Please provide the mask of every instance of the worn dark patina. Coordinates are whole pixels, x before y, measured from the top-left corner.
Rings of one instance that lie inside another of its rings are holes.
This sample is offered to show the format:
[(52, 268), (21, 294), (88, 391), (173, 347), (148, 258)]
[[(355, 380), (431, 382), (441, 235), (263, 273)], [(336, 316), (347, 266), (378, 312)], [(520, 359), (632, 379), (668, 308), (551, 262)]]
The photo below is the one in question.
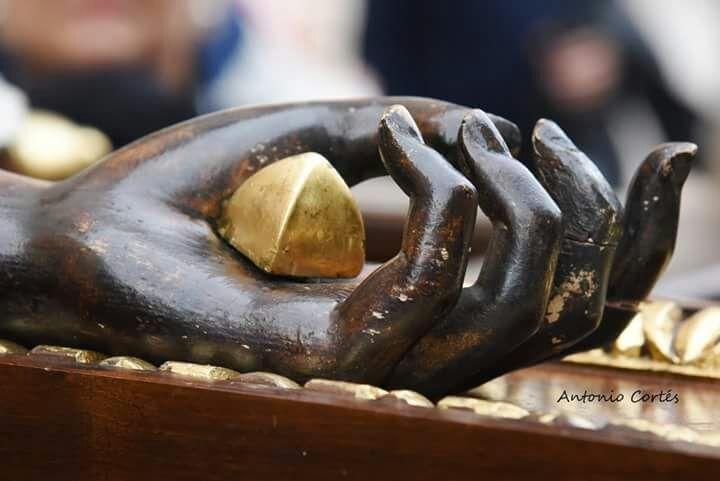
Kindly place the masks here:
[[(30, 345), (44, 343), (90, 348), (112, 354), (134, 355), (159, 362), (170, 359), (218, 364), (242, 370), (269, 370), (300, 380), (323, 377), (413, 388), (433, 396), (459, 390), (494, 375), (569, 351), (581, 341), (586, 348), (610, 341), (649, 290), (672, 252), (680, 191), (695, 149), (689, 144), (669, 144), (654, 151), (640, 170), (622, 223), (620, 205), (602, 176), (553, 123), (540, 120), (533, 136), (536, 177), (509, 153), (519, 147), (520, 134), (511, 122), (463, 107), (429, 99), (380, 98), (356, 101), (283, 105), (234, 110), (207, 116), (161, 131), (118, 151), (90, 170), (58, 183), (44, 183), (8, 173), (2, 175), (0, 213), (0, 336)], [(285, 279), (263, 273), (219, 238), (215, 231), (224, 200), (249, 176), (271, 162), (306, 150), (319, 152), (331, 161), (349, 185), (388, 172), (412, 200), (400, 253), (376, 270), (351, 280)], [(477, 204), (494, 224), (493, 238), (477, 284), (462, 288)], [(608, 290), (613, 307), (602, 318)]]

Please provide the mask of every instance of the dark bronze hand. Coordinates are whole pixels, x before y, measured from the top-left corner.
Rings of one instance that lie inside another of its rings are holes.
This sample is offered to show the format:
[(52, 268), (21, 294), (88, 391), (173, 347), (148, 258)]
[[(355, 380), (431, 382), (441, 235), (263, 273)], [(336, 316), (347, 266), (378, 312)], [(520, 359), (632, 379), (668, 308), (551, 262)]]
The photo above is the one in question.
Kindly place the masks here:
[[(0, 336), (28, 344), (51, 343), (143, 357), (158, 362), (170, 359), (219, 364), (242, 370), (269, 370), (300, 380), (321, 377), (412, 387), (432, 395), (457, 390), (522, 363), (540, 360), (572, 346), (596, 327), (605, 299), (605, 287), (619, 215), (616, 202), (600, 177), (552, 124), (540, 124), (536, 136), (548, 144), (539, 154), (553, 169), (539, 167), (540, 183), (508, 153), (519, 146), (519, 133), (512, 123), (477, 112), (467, 116), (469, 109), (429, 99), (386, 98), (346, 102), (297, 104), (234, 110), (200, 118), (154, 134), (109, 156), (97, 166), (61, 183), (45, 184), (8, 174), (4, 177), (0, 218), (5, 225), (0, 235)], [(411, 205), (400, 253), (375, 271), (351, 280), (290, 280), (264, 274), (215, 235), (223, 201), (250, 175), (271, 162), (304, 151), (316, 151), (329, 158), (350, 185), (387, 171), (410, 197)], [(557, 330), (564, 338), (561, 350), (540, 340), (545, 330), (547, 300), (577, 271), (575, 261), (590, 274), (595, 286), (585, 301), (589, 312), (559, 315)], [(477, 203), (495, 224), (495, 235), (477, 285), (461, 289)], [(652, 249), (638, 245), (634, 236), (619, 248), (639, 259)], [(660, 232), (674, 234), (677, 212), (658, 217)], [(654, 282), (654, 276), (634, 273), (641, 260), (632, 260), (624, 272)], [(583, 230), (584, 214), (605, 223)], [(581, 200), (589, 205), (589, 212), (571, 210)], [(668, 257), (673, 245), (666, 243), (657, 255)], [(674, 183), (672, 193), (677, 200), (682, 182)], [(646, 175), (654, 183), (663, 169)], [(659, 196), (669, 188), (659, 182)]]

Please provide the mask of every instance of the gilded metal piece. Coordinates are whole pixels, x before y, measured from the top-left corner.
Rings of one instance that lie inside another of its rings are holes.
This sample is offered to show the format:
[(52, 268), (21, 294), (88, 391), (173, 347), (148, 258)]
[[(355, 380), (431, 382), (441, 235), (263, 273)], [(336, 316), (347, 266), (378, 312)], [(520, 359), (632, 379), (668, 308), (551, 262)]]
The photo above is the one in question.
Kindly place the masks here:
[(612, 346), (612, 353), (617, 354), (634, 357), (640, 356), (645, 342), (645, 337), (643, 323), (643, 315), (639, 313), (635, 315), (626, 328), (615, 341)]
[(700, 358), (695, 361), (695, 364), (707, 370), (712, 370), (720, 373), (720, 342), (711, 349), (705, 352)]
[(0, 355), (9, 354), (23, 354), (27, 353), (27, 349), (22, 346), (11, 341), (5, 340), (0, 339)]
[[(612, 355), (598, 349), (568, 356), (563, 360), (576, 363), (600, 365), (624, 369), (657, 372), (670, 372), (683, 375), (697, 377), (720, 378), (720, 308), (716, 307), (706, 308), (681, 322), (682, 313), (680, 307), (673, 302), (657, 301), (642, 304), (640, 311), (613, 345)], [(641, 353), (649, 353), (650, 357), (640, 356)], [(642, 326), (642, 332), (637, 327)]]
[(275, 387), (285, 389), (299, 389), (301, 386), (295, 382), (283, 376), (268, 372), (257, 371), (255, 372), (243, 373), (233, 379), (248, 384), (255, 384)]
[[(564, 358), (563, 361), (581, 364), (603, 366), (626, 370), (641, 371), (664, 373), (667, 372), (687, 376), (720, 379), (720, 362), (713, 363), (709, 361), (705, 364), (699, 365), (680, 365), (648, 358), (644, 357), (637, 357), (617, 356), (609, 355), (601, 349), (597, 349), (589, 351), (573, 354)], [(720, 351), (715, 358), (710, 357), (709, 359), (716, 359), (720, 360)]]
[(488, 401), (475, 398), (455, 396), (447, 396), (438, 402), (437, 407), (441, 409), (460, 409), (471, 410), (477, 414), (496, 418), (517, 419), (521, 419), (530, 415), (530, 412), (518, 406), (506, 402)]
[(366, 384), (360, 384), (348, 382), (323, 379), (313, 379), (304, 384), (305, 388), (311, 390), (338, 394), (351, 395), (357, 399), (370, 400), (375, 400), (387, 395), (388, 391), (377, 387)]
[(538, 417), (538, 421), (543, 424), (566, 427), (570, 427), (588, 430), (600, 430), (609, 423), (605, 420), (591, 419), (571, 412), (561, 413), (555, 412), (544, 414)]
[(431, 401), (424, 396), (412, 390), (393, 390), (381, 398), (381, 400), (390, 399), (398, 400), (412, 406), (430, 408), (436, 406)]
[(640, 312), (643, 319), (643, 330), (646, 341), (646, 345), (651, 356), (654, 359), (678, 364), (679, 360), (678, 356), (673, 347), (673, 342), (676, 330), (682, 318), (682, 311), (679, 305), (673, 302), (665, 301), (654, 301), (643, 303), (640, 308)]
[(538, 421), (543, 424), (547, 424), (550, 425), (554, 424), (555, 420), (561, 415), (558, 413), (548, 413), (539, 416)]
[(31, 356), (50, 356), (71, 359), (80, 364), (96, 364), (102, 361), (109, 356), (95, 351), (58, 346), (44, 345), (39, 345), (32, 349), (29, 354)]
[(139, 358), (128, 356), (114, 356), (106, 359), (100, 362), (98, 366), (128, 370), (151, 371), (158, 370), (155, 366)]
[(159, 370), (168, 372), (182, 376), (212, 381), (236, 379), (241, 374), (236, 371), (226, 368), (209, 365), (203, 365), (191, 363), (175, 361), (167, 361), (160, 366)]
[(12, 169), (20, 173), (41, 179), (56, 180), (65, 178), (87, 167), (111, 151), (112, 146), (108, 137), (97, 129), (79, 126), (65, 118), (53, 113), (41, 111), (34, 111), (29, 114), (8, 148), (8, 152)]
[(467, 392), (468, 396), (474, 397), (490, 401), (502, 401), (507, 399), (510, 387), (508, 384), (507, 378), (503, 377), (499, 377), (474, 388)]
[(677, 334), (674, 345), (675, 350), (679, 357), (680, 362), (684, 364), (699, 363), (702, 358), (712, 357), (712, 351), (720, 342), (720, 307), (710, 307), (700, 311), (685, 320), (679, 328)]
[(220, 232), (227, 241), (247, 257), (258, 267), (272, 274), (302, 277), (355, 277), (363, 268), (365, 256), (365, 234), (361, 214), (349, 188), (343, 179), (324, 157), (314, 152), (308, 152), (283, 159), (261, 170), (250, 177), (236, 190), (226, 205), (220, 225)]

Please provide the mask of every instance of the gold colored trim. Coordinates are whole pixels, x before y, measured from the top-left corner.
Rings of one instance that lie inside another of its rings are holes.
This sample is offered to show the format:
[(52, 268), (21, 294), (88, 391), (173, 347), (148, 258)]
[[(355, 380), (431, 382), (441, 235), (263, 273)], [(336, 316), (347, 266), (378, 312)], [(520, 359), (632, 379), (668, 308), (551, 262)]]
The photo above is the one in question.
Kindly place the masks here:
[(73, 359), (76, 362), (80, 364), (96, 364), (102, 361), (108, 357), (107, 355), (93, 351), (66, 347), (46, 345), (38, 345), (29, 352), (30, 356), (54, 356)]
[(599, 349), (589, 351), (575, 354), (565, 357), (563, 361), (581, 364), (586, 364), (638, 371), (658, 372), (661, 373), (667, 372), (687, 376), (720, 379), (720, 369), (712, 369), (704, 367), (691, 365), (678, 365), (643, 357), (612, 356)]
[(0, 355), (20, 354), (24, 354), (28, 352), (27, 349), (22, 346), (11, 341), (5, 340), (0, 339)]
[(370, 400), (375, 400), (387, 395), (388, 391), (377, 387), (366, 384), (359, 384), (348, 382), (323, 379), (313, 379), (305, 383), (304, 387), (309, 390), (339, 394), (352, 395), (357, 399)]
[(184, 362), (172, 361), (168, 361), (160, 366), (159, 370), (169, 372), (181, 376), (213, 381), (234, 379), (240, 375), (239, 372), (226, 368), (209, 365), (203, 365)]
[(158, 369), (155, 366), (139, 358), (128, 356), (114, 356), (106, 359), (100, 362), (98, 366), (127, 370), (150, 371), (154, 371)]
[(299, 389), (301, 386), (287, 377), (267, 372), (258, 371), (256, 372), (243, 373), (233, 379), (243, 383), (263, 385), (268, 386), (285, 389)]
[(513, 419), (521, 419), (530, 415), (530, 412), (520, 407), (510, 403), (504, 402), (488, 401), (475, 398), (456, 396), (447, 396), (438, 402), (437, 407), (441, 409), (459, 409), (470, 410), (477, 414), (494, 418)]
[[(713, 356), (713, 352), (720, 343), (720, 307), (711, 307), (700, 311), (690, 317), (679, 327), (675, 341), (674, 346), (682, 364), (701, 362)], [(716, 358), (720, 361), (720, 355)]]
[(380, 399), (392, 398), (414, 407), (418, 407), (431, 408), (435, 406), (431, 401), (424, 396), (412, 390), (393, 390)]
[(552, 413), (544, 414), (538, 417), (538, 421), (543, 424), (566, 427), (571, 427), (588, 430), (600, 430), (608, 424), (607, 421), (599, 421), (587, 418), (578, 414), (569, 412), (563, 413), (554, 412)]
[(642, 351), (646, 341), (644, 330), (643, 319), (642, 314), (636, 314), (626, 328), (616, 340), (613, 345), (613, 354), (632, 356), (636, 357), (641, 355)]
[(720, 307), (708, 307), (683, 320), (681, 307), (672, 302), (662, 301), (641, 303), (639, 312), (613, 344), (609, 353), (599, 349), (567, 356), (564, 360), (570, 362), (611, 367), (623, 369), (656, 372), (666, 372), (695, 377), (720, 378)]
[(643, 321), (643, 331), (645, 339), (645, 343), (652, 358), (660, 361), (664, 361), (672, 363), (679, 363), (678, 357), (674, 350), (673, 342), (675, 330), (682, 318), (682, 311), (679, 305), (673, 302), (663, 301), (656, 301), (643, 304), (640, 309), (640, 315)]

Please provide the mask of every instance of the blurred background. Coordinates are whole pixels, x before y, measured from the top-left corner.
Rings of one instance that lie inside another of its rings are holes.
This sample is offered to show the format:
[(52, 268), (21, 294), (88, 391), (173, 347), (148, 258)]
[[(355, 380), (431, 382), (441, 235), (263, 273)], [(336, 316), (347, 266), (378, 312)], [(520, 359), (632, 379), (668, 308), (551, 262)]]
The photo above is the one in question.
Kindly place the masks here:
[[(633, 172), (654, 145), (668, 140), (689, 140), (700, 144), (700, 160), (686, 186), (676, 255), (655, 295), (675, 297), (720, 297), (720, 209), (716, 209), (720, 181), (720, 82), (716, 81), (720, 73), (720, 2), (713, 0), (547, 0), (539, 1), (401, 0), (91, 0), (0, 0), (0, 167), (50, 179), (60, 179), (152, 131), (207, 112), (248, 104), (379, 95), (414, 95), (434, 97), (493, 112), (517, 122), (526, 138), (539, 117), (553, 118), (598, 165), (621, 195), (626, 190)], [(382, 238), (399, 240), (408, 199), (387, 179), (376, 179), (353, 188), (367, 218), (369, 254), (377, 260), (393, 253), (392, 242), (374, 250), (372, 241)], [(487, 223), (478, 225), (478, 244), (487, 239)]]

